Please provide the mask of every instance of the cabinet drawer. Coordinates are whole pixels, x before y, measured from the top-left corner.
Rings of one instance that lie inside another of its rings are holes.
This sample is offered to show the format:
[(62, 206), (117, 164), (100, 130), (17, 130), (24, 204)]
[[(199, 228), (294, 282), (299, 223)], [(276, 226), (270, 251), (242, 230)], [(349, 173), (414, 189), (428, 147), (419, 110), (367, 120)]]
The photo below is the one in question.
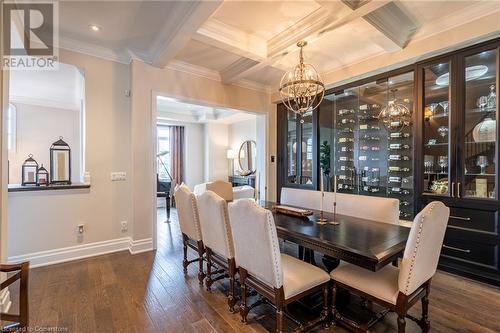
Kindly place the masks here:
[(499, 245), (491, 243), (482, 243), (470, 241), (457, 240), (446, 236), (445, 238), (441, 252), (442, 257), (463, 263), (473, 267), (479, 268), (479, 267), (492, 269), (496, 271), (499, 269)]
[(484, 209), (475, 209), (456, 207), (450, 207), (450, 216), (448, 226), (450, 228), (454, 228), (465, 229), (478, 232), (487, 233), (493, 235), (498, 235), (498, 217), (498, 208)]

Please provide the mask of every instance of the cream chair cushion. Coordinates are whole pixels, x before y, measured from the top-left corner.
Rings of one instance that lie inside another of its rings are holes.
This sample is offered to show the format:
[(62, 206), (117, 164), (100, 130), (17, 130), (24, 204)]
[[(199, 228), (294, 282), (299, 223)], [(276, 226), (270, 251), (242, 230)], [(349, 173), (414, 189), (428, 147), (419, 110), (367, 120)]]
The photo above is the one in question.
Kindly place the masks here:
[(283, 275), (283, 286), (285, 299), (288, 299), (319, 285), (329, 281), (330, 277), (328, 273), (317, 267), (285, 254), (281, 254), (281, 259)]
[(402, 261), (400, 265), (399, 286), (399, 290), (403, 293), (407, 295), (412, 293), (435, 274), (437, 267), (440, 254), (449, 217), (450, 210), (441, 202), (435, 201), (428, 204), (415, 218), (412, 225)]
[(271, 212), (257, 205), (253, 199), (240, 199), (229, 204), (229, 216), (233, 235), (235, 255), (235, 259), (239, 267), (243, 267), (254, 276), (265, 283), (274, 287), (279, 288), (283, 285), (283, 274), (281, 268), (281, 255), (279, 251), (279, 245), (273, 217)]
[(227, 206), (227, 202), (222, 198), (211, 191), (207, 191), (197, 197), (200, 223), (202, 231), (204, 244), (216, 253), (228, 259), (234, 258), (234, 251), (231, 227), (229, 222), (229, 218)]
[(202, 234), (199, 221), (199, 217), (197, 205), (195, 196), (186, 185), (182, 184), (177, 186), (175, 190), (175, 196), (177, 212), (179, 220), (181, 231), (183, 233), (193, 240), (198, 241), (202, 240)]
[(233, 199), (233, 193), (232, 184), (228, 182), (219, 180), (211, 182), (208, 182), (206, 186), (207, 190), (213, 191), (214, 192), (218, 195), (223, 198), (227, 201), (232, 201)]
[[(379, 222), (395, 224), (399, 224), (399, 199), (386, 198), (347, 194), (341, 193), (337, 193), (336, 199), (337, 203), (336, 212), (341, 215), (351, 216)], [(321, 191), (290, 188), (283, 187), (281, 191), (281, 196), (280, 200), (281, 204), (301, 207), (311, 209), (320, 210), (321, 206)], [(334, 192), (324, 192), (323, 205), (324, 211), (330, 212), (334, 211), (333, 206)]]
[(245, 185), (241, 186), (233, 187), (233, 199), (235, 200), (245, 198), (254, 198), (255, 194), (255, 189), (252, 187), (248, 185)]
[[(348, 194), (338, 192), (336, 197), (337, 205), (336, 212), (341, 215), (351, 216), (384, 223), (397, 224), (399, 223), (399, 200), (392, 198), (373, 197), (369, 196)], [(326, 211), (333, 212), (333, 208), (334, 192), (325, 192), (324, 205)]]
[(288, 205), (300, 207), (309, 209), (320, 210), (320, 203), (321, 193), (318, 191), (309, 190), (283, 187), (281, 190), (280, 203), (284, 205)]
[(383, 300), (391, 304), (396, 304), (397, 297), (399, 292), (398, 285), (398, 279), (399, 269), (391, 265), (388, 265), (376, 272), (373, 272), (357, 266), (342, 262), (340, 266), (335, 269), (331, 272), (332, 279), (368, 294)]

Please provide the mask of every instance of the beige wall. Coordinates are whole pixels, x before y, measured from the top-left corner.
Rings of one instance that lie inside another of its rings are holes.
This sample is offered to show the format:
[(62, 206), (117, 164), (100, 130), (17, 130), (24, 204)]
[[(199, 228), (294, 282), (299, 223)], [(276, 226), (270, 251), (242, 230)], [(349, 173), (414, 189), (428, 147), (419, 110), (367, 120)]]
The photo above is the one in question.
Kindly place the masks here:
[(81, 182), (80, 165), (81, 160), (80, 155), (80, 111), (37, 105), (27, 104), (12, 102), (16, 109), (16, 151), (8, 153), (9, 165), (9, 183), (14, 184), (20, 184), (22, 179), (21, 170), (22, 164), (30, 153), (40, 166), (43, 165), (50, 173), (50, 158), (49, 149), (52, 143), (58, 140), (59, 136), (62, 136), (64, 140), (71, 148), (71, 174), (73, 182)]
[[(152, 144), (154, 138), (153, 127), (154, 121), (152, 100), (156, 93), (177, 98), (182, 101), (189, 101), (212, 106), (218, 106), (232, 108), (240, 110), (266, 114), (272, 110), (273, 106), (270, 101), (270, 97), (268, 93), (261, 92), (236, 86), (229, 86), (210, 79), (170, 69), (160, 69), (135, 60), (131, 64), (132, 98), (132, 157), (134, 206), (134, 228), (133, 235), (134, 239), (150, 238), (153, 232), (152, 225), (155, 202), (151, 195), (154, 191), (154, 170)], [(275, 134), (271, 132), (269, 138), (275, 140)], [(270, 190), (274, 189), (275, 183), (273, 183)]]
[[(42, 193), (9, 193), (8, 232), (8, 257), (24, 254), (120, 238), (131, 235), (133, 226), (131, 206), (132, 196), (130, 160), (130, 98), (125, 96), (125, 92), (130, 86), (129, 66), (106, 60), (60, 49), (60, 58), (62, 62), (74, 65), (84, 70), (86, 96), (85, 103), (86, 141), (86, 170), (91, 173), (92, 185), (89, 191), (77, 191)], [(126, 171), (129, 177), (126, 182), (110, 182), (111, 171)], [(85, 224), (86, 231), (82, 237), (78, 237), (76, 230), (79, 223)], [(129, 232), (121, 232), (120, 220), (129, 220)]]

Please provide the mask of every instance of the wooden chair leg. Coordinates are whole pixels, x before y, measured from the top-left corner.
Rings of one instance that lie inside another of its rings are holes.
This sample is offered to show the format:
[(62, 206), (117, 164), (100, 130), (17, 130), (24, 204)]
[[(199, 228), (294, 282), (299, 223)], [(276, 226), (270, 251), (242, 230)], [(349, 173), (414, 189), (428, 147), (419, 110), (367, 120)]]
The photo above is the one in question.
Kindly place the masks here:
[(240, 288), (241, 299), (240, 312), (240, 318), (241, 322), (246, 324), (247, 322), (247, 317), (249, 309), (247, 305), (247, 296), (246, 281), (247, 273), (245, 269), (240, 268), (239, 271), (241, 287)]
[(206, 273), (206, 277), (205, 282), (207, 291), (211, 291), (211, 287), (213, 283), (212, 274), (212, 262), (211, 257), (212, 253), (211, 249), (207, 247), (206, 250), (206, 257), (207, 263), (206, 267), (207, 267)]
[(284, 316), (284, 308), (283, 304), (277, 304), (276, 313), (276, 333), (281, 333), (283, 332)]
[(334, 281), (333, 283), (332, 292), (332, 320), (331, 322), (332, 326), (336, 326), (336, 322), (337, 310), (336, 304), (338, 288)]
[(198, 259), (199, 265), (199, 269), (198, 278), (200, 286), (203, 286), (203, 282), (205, 277), (205, 275), (203, 271), (203, 260), (204, 248), (203, 243), (202, 241), (198, 241), (198, 254), (199, 258)]
[(330, 294), (329, 288), (329, 284), (327, 283), (324, 288), (323, 291), (324, 303), (323, 308), (321, 314), (321, 319), (323, 322), (323, 326), (325, 329), (329, 327), (329, 322), (328, 320), (330, 311), (329, 308), (329, 292)]
[(421, 318), (423, 332), (429, 332), (430, 328), (430, 322), (428, 316), (429, 295), (430, 293), (430, 283), (427, 283), (426, 288), (426, 292), (424, 296), (421, 300), (422, 306), (422, 320)]
[(405, 333), (406, 322), (405, 318), (405, 314), (398, 314), (398, 320), (397, 318), (398, 326), (398, 333)]
[(187, 274), (188, 261), (187, 258), (187, 245), (188, 243), (187, 238), (184, 234), (183, 236), (183, 270), (184, 274)]
[(229, 311), (234, 314), (234, 307), (236, 302), (235, 299), (235, 270), (236, 270), (234, 257), (233, 259), (228, 260), (229, 281), (230, 282), (228, 300)]

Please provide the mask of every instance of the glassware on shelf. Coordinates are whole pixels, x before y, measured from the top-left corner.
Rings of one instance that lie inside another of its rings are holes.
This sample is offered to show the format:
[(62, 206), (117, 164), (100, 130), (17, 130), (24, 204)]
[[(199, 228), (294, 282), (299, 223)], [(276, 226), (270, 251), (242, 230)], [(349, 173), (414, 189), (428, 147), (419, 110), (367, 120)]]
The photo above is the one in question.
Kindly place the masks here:
[(478, 98), (477, 102), (477, 106), (481, 109), (487, 108), (486, 107), (488, 103), (488, 97), (486, 96), (482, 96)]
[(490, 88), (490, 92), (488, 96), (487, 97), (487, 107), (490, 108), (496, 108), (496, 96), (495, 85), (491, 85)]
[(429, 104), (429, 105), (432, 115), (436, 115), (436, 111), (438, 106), (439, 106), (439, 103), (433, 103)]
[(432, 155), (424, 155), (424, 173), (432, 173), (434, 168), (434, 163), (435, 157)]
[(440, 126), (437, 130), (438, 134), (442, 137), (445, 138), (448, 133), (449, 130), (447, 126)]
[(446, 169), (448, 166), (448, 156), (442, 155), (438, 157), (438, 164), (441, 168), (441, 173), (447, 173)]
[(438, 104), (443, 108), (443, 115), (446, 116), (448, 115), (449, 103), (448, 101), (443, 101)]
[(481, 155), (482, 156), (478, 156), (477, 160), (476, 165), (480, 167), (481, 169), (480, 173), (483, 174), (487, 173), (486, 172), (486, 168), (489, 164), (488, 161), (487, 156)]

